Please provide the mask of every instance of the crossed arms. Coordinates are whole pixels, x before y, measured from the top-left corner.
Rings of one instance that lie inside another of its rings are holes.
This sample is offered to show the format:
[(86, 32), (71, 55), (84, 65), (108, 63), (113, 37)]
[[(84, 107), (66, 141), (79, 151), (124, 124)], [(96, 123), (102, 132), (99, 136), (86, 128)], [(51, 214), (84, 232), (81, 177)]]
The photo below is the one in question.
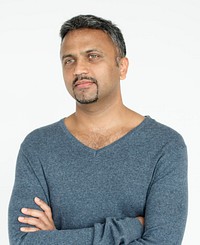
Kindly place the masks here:
[[(22, 227), (20, 229), (21, 231), (26, 233), (40, 231), (38, 230), (49, 231), (56, 230), (56, 229), (52, 216), (52, 212), (50, 207), (42, 200), (37, 197), (34, 198), (35, 203), (39, 206), (41, 210), (34, 209), (22, 208), (21, 212), (26, 216), (22, 216), (18, 217), (18, 221), (25, 224), (31, 225), (32, 226)], [(144, 218), (140, 216), (137, 217), (141, 224), (144, 225)]]
[[(182, 240), (186, 221), (187, 211), (187, 162), (185, 154), (185, 150), (182, 146), (175, 155), (170, 155), (170, 161), (166, 161), (169, 157), (166, 153), (159, 162), (154, 179), (149, 188), (147, 194), (144, 217), (145, 217), (145, 225), (143, 218), (131, 217), (116, 218), (106, 217), (104, 223), (96, 223), (92, 226), (75, 229), (58, 229), (56, 223), (58, 221), (53, 219), (54, 214), (51, 205), (49, 189), (43, 177), (44, 173), (42, 168), (36, 173), (25, 154), (21, 150), (18, 159), (15, 183), (9, 207), (9, 233), (11, 245), (32, 245), (36, 244), (40, 245), (44, 244), (53, 245), (57, 244), (62, 245), (84, 245), (115, 245), (119, 244), (134, 245), (171, 245), (173, 244), (180, 245)], [(176, 165), (169, 165), (176, 161)], [(39, 196), (40, 199), (34, 197)]]
[[(22, 216), (18, 217), (18, 221), (25, 224), (31, 225), (31, 227), (22, 227), (19, 229), (23, 232), (35, 232), (41, 230), (45, 231), (49, 231), (56, 230), (56, 229), (52, 216), (52, 212), (50, 207), (43, 201), (37, 197), (35, 198), (34, 199), (35, 203), (41, 208), (41, 210), (33, 209), (22, 208), (21, 212), (27, 216)], [(144, 225), (144, 218), (140, 216), (136, 218), (138, 218), (142, 225)]]

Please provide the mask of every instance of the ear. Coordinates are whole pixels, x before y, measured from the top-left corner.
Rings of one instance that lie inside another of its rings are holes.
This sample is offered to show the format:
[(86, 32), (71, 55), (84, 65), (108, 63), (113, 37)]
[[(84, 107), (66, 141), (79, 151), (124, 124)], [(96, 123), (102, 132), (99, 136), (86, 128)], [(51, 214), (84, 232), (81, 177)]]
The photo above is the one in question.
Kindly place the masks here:
[(127, 57), (123, 57), (119, 62), (120, 75), (120, 79), (123, 80), (127, 77), (126, 76), (128, 70), (129, 62)]

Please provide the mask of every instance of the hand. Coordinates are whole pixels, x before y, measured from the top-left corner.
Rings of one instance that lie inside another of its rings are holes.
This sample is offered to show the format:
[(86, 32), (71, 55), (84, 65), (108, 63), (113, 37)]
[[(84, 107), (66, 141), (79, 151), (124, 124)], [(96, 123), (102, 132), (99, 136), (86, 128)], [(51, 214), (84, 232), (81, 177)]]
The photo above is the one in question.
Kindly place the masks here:
[(41, 230), (51, 231), (56, 229), (54, 222), (52, 218), (52, 214), (51, 209), (46, 203), (37, 197), (34, 200), (35, 202), (43, 211), (33, 209), (23, 208), (21, 210), (22, 213), (32, 217), (18, 217), (18, 221), (25, 224), (28, 224), (35, 227), (22, 227), (19, 229), (23, 232), (35, 232)]
[(140, 216), (139, 216), (137, 218), (140, 222), (143, 226), (144, 224), (144, 220), (145, 222), (144, 217)]

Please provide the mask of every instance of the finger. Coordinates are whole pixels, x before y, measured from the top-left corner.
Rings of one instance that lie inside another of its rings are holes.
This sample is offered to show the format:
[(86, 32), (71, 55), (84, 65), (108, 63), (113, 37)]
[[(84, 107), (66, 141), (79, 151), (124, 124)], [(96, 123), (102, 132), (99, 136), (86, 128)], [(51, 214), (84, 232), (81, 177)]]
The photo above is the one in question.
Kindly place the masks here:
[(141, 224), (144, 225), (145, 219), (144, 221), (144, 217), (140, 216), (137, 217)]
[(28, 215), (39, 218), (43, 216), (44, 214), (44, 212), (39, 210), (26, 208), (22, 208), (21, 211), (23, 214)]
[(20, 231), (25, 232), (35, 232), (41, 230), (35, 227), (22, 227), (21, 226)]
[(52, 219), (52, 214), (51, 209), (44, 201), (37, 197), (36, 196), (34, 200), (37, 205), (47, 214), (48, 218)]
[(27, 224), (34, 226), (36, 227), (34, 228), (37, 228), (41, 230), (45, 230), (47, 229), (47, 225), (41, 220), (36, 218), (28, 217), (20, 217), (19, 216), (18, 221), (22, 223)]
[(49, 222), (49, 220), (46, 214), (42, 211), (33, 209), (23, 208), (22, 208), (21, 212), (26, 215), (27, 215), (37, 218), (37, 220), (41, 220), (43, 223), (48, 224)]

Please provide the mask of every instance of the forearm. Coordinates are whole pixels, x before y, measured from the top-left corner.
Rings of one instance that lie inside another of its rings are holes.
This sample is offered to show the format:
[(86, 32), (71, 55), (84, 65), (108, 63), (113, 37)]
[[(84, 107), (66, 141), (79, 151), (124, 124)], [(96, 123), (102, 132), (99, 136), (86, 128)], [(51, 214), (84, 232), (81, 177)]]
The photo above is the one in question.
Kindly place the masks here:
[(27, 233), (19, 235), (17, 239), (16, 235), (15, 237), (10, 236), (10, 245), (36, 245), (34, 244), (41, 245), (47, 245), (45, 244), (52, 245), (72, 245), (76, 244), (79, 245), (83, 244), (87, 245), (92, 244), (93, 236), (93, 229), (91, 228), (85, 228), (87, 229), (71, 230), (64, 230), (44, 231), (39, 231), (31, 233)]
[(137, 218), (127, 218), (123, 219), (107, 218), (103, 224), (97, 223), (93, 227), (89, 228), (75, 229), (64, 230), (44, 231), (39, 231), (31, 233), (23, 233), (15, 230), (15, 232), (10, 231), (10, 245), (33, 245), (37, 244), (40, 245), (44, 244), (53, 245), (57, 244), (62, 245), (75, 245), (73, 244), (80, 245), (112, 245), (119, 244), (124, 242), (124, 244), (128, 244), (132, 241), (142, 237), (143, 227), (140, 222)]

